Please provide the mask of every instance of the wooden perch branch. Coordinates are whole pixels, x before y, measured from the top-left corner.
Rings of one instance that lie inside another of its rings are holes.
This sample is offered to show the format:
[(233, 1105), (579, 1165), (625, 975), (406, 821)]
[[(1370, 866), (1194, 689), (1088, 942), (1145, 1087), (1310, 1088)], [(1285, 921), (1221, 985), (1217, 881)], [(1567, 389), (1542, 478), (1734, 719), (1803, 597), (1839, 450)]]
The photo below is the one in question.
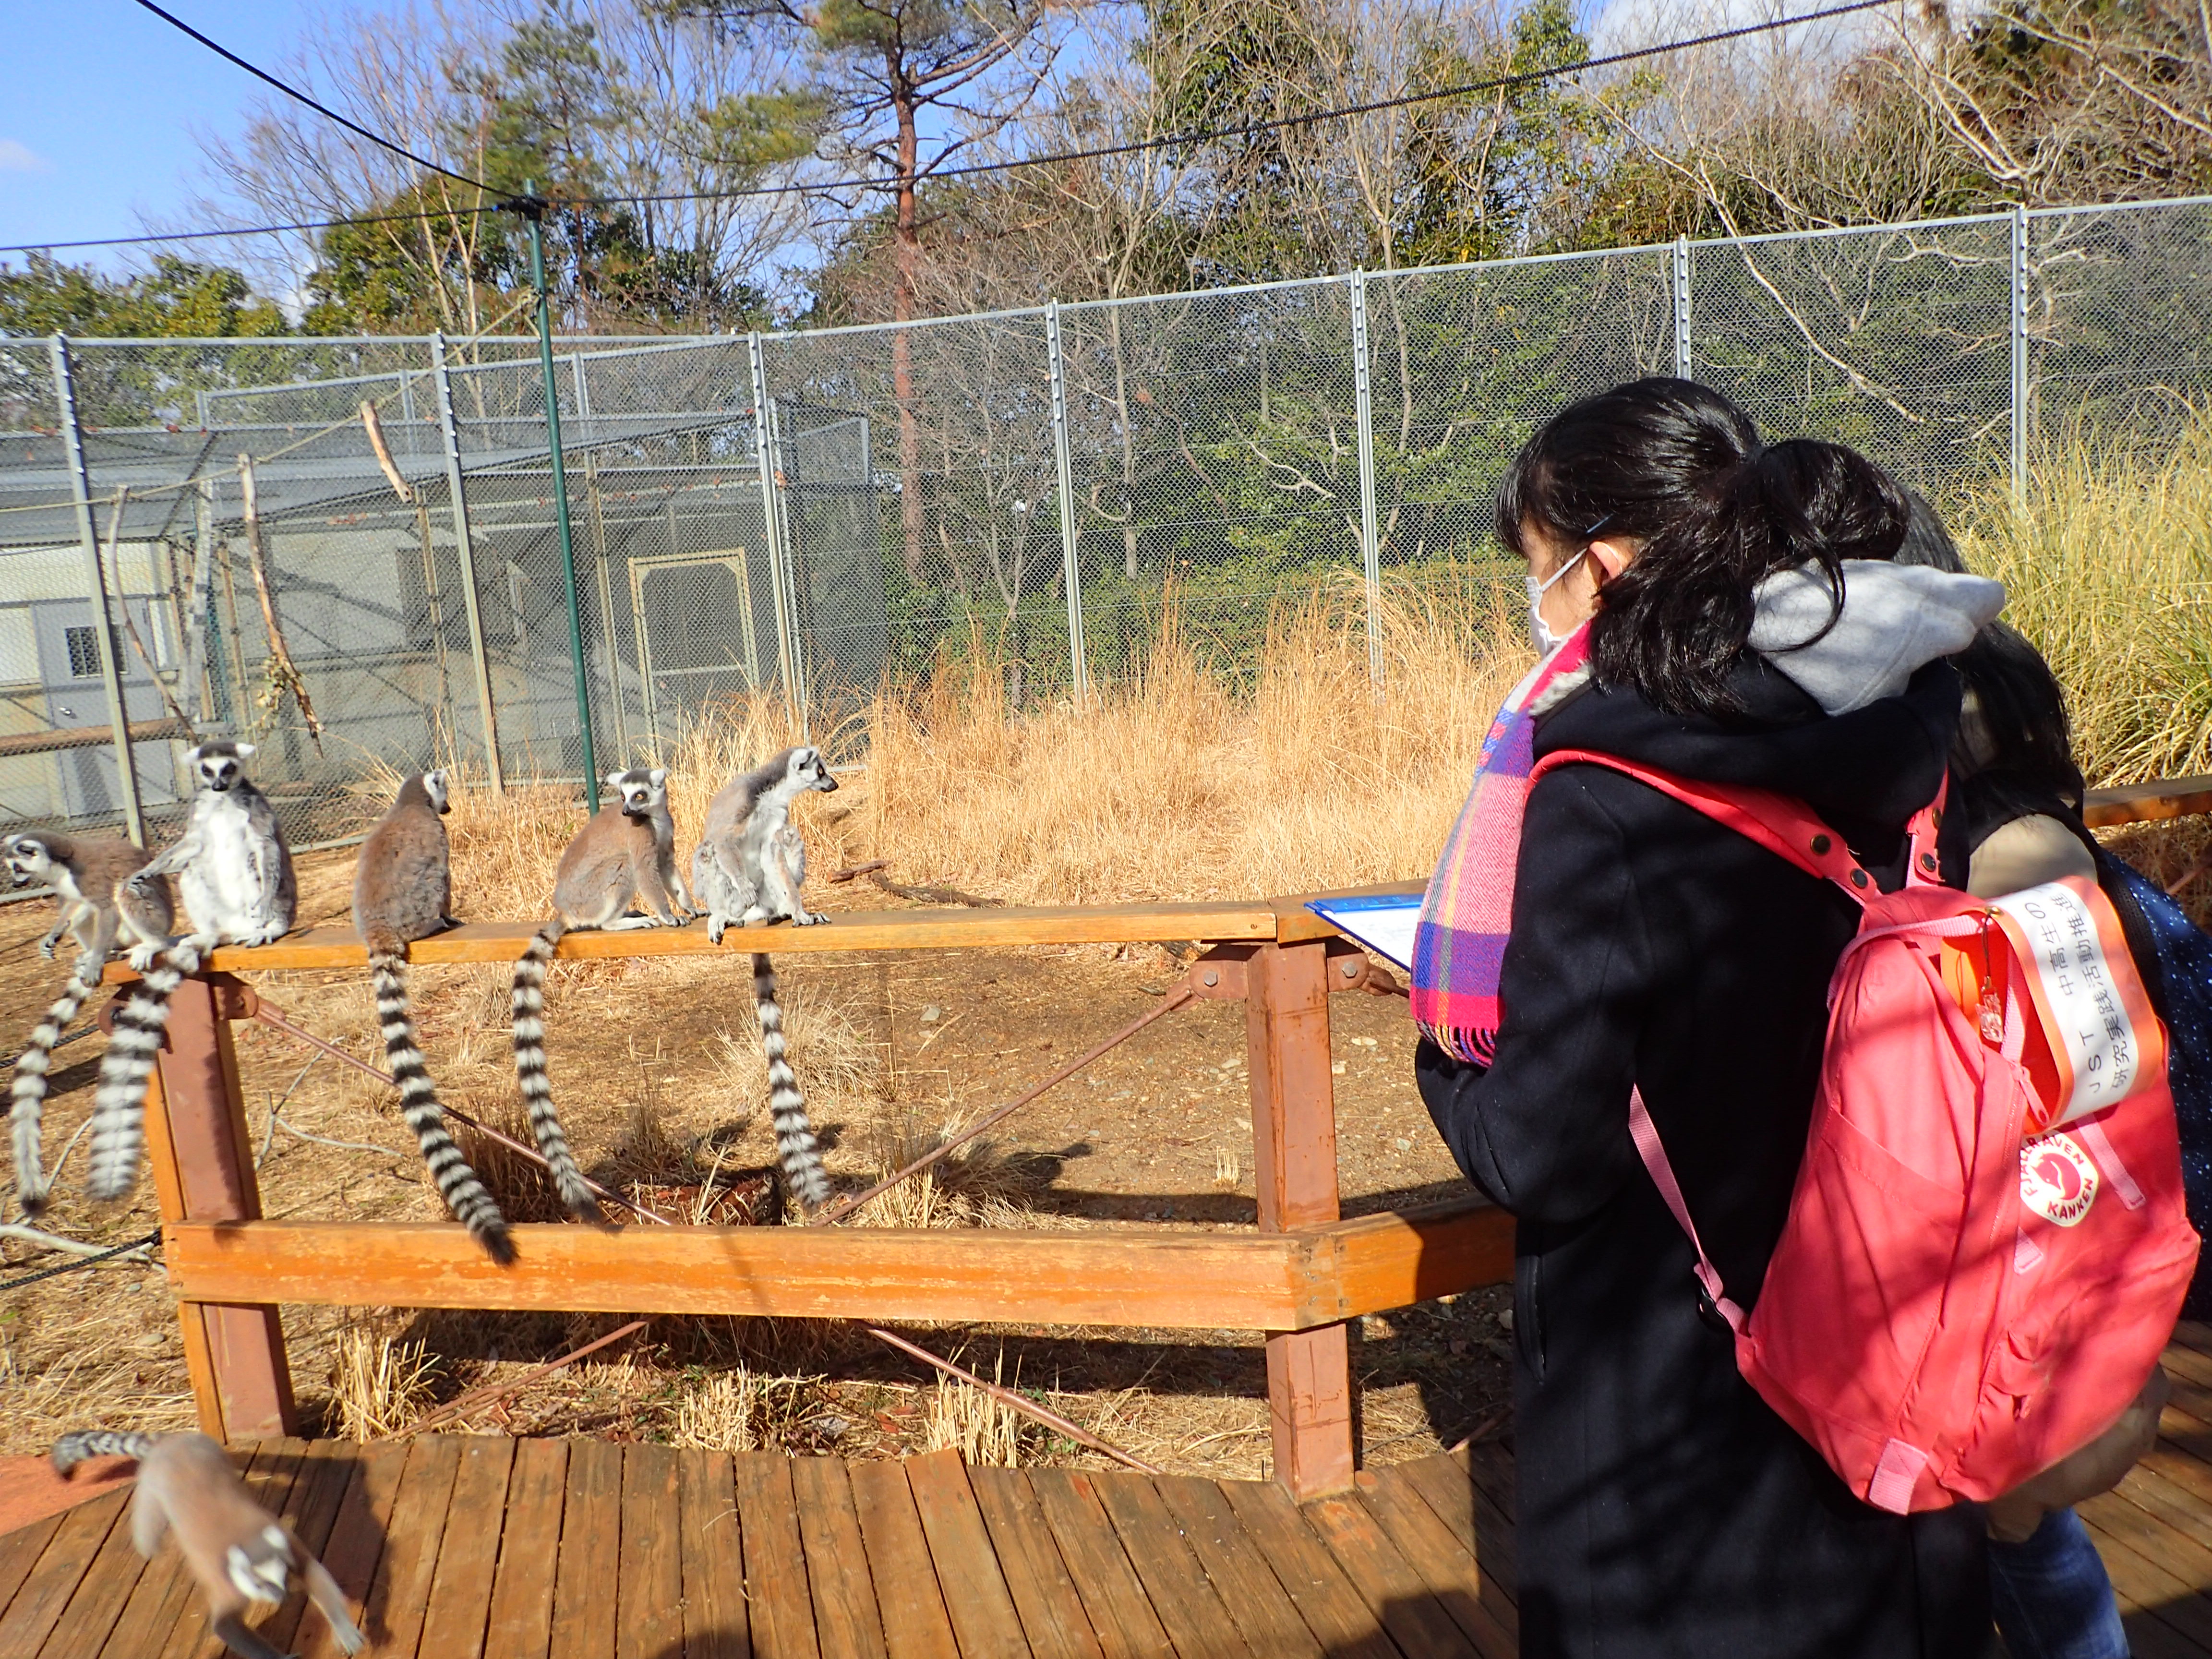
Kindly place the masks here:
[(268, 639), (269, 656), (264, 670), (269, 682), (264, 694), (264, 706), (273, 719), (286, 690), (293, 696), (319, 755), (321, 729), (303, 678), (290, 654), (279, 623), (267, 571), (260, 528), (253, 458), (242, 453), (238, 460), (243, 501), (243, 517), (249, 563)]
[(397, 467), (383, 434), (374, 400), (364, 398), (360, 404), (360, 416), (374, 456), (385, 476), (403, 504), (413, 504), (415, 498), (411, 489)]

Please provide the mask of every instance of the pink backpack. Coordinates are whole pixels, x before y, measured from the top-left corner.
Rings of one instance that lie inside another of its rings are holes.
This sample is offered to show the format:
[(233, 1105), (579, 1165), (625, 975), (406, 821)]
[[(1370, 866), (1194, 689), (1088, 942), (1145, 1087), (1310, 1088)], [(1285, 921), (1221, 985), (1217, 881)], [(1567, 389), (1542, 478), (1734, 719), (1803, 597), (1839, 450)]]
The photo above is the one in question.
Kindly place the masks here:
[(1733, 1330), (1741, 1374), (1869, 1504), (1900, 1514), (1999, 1496), (2096, 1437), (2134, 1401), (2173, 1330), (2199, 1250), (2186, 1216), (2163, 1031), (2148, 1006), (2113, 908), (2094, 881), (2077, 877), (1988, 901), (1939, 884), (1933, 841), (1942, 797), (1913, 819), (1908, 885), (1882, 895), (1838, 836), (1800, 803), (1763, 790), (1704, 784), (1592, 751), (1548, 754), (1531, 777), (1572, 763), (1599, 764), (1637, 778), (1840, 888), (1863, 908), (1863, 924), (1835, 968), (1820, 1085), (1787, 1220), (1750, 1316), (1730, 1300), (1701, 1244), (1640, 1093), (1631, 1096), (1631, 1130), (1648, 1172), (1698, 1254), (1698, 1280)]

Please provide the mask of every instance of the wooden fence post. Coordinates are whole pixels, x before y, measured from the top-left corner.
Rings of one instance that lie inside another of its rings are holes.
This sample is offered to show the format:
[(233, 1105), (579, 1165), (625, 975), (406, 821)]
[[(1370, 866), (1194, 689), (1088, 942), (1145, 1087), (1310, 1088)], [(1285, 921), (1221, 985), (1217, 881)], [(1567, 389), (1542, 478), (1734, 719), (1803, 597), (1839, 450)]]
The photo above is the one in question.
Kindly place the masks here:
[[(1340, 1219), (1325, 939), (1260, 946), (1246, 963), (1248, 1042), (1260, 1228), (1277, 1231)], [(1275, 1477), (1297, 1499), (1346, 1489), (1352, 1484), (1356, 1465), (1353, 1394), (1346, 1327), (1340, 1324), (1267, 1337), (1267, 1360)]]
[[(261, 1208), (229, 1021), (250, 1012), (252, 991), (228, 974), (184, 979), (171, 1000), (167, 1039), (146, 1102), (148, 1145), (164, 1221), (260, 1219)], [(278, 1310), (273, 1306), (179, 1303), (185, 1349), (202, 1430), (225, 1443), (272, 1438), (296, 1434), (297, 1420)]]

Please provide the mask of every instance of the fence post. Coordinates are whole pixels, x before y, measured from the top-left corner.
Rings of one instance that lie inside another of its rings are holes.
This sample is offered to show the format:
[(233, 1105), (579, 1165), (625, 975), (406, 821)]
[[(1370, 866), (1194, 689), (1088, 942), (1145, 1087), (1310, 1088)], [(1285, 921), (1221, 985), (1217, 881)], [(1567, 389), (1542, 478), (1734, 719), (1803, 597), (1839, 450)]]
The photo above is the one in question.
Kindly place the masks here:
[[(1259, 945), (1246, 963), (1247, 1039), (1255, 1141), (1255, 1176), (1260, 1231), (1272, 1233), (1340, 1219), (1325, 940), (1294, 944)], [(1353, 1482), (1357, 1458), (1347, 1327), (1339, 1324), (1267, 1336), (1266, 1350), (1274, 1478), (1299, 1499), (1346, 1489)]]
[(1072, 695), (1075, 707), (1080, 710), (1088, 702), (1087, 666), (1081, 594), (1079, 537), (1076, 523), (1058, 301), (1048, 302), (1045, 318), (1055, 474), (1069, 635)]
[(795, 612), (789, 600), (787, 575), (793, 574), (786, 561), (780, 505), (772, 408), (768, 396), (764, 356), (759, 332), (754, 330), (747, 337), (754, 399), (755, 437), (766, 545), (776, 619), (778, 664), (788, 701), (803, 729), (805, 723), (805, 699), (798, 672), (796, 643), (792, 633)]
[(551, 336), (550, 302), (544, 261), (542, 230), (543, 207), (540, 204), (524, 215), (529, 228), (532, 280), (535, 289), (551, 488), (555, 501), (557, 540), (563, 568), (575, 704), (580, 728), (584, 799), (587, 810), (597, 811), (600, 786), (597, 768), (578, 579), (574, 559), (570, 509), (565, 485), (565, 463)]
[(1677, 378), (1689, 380), (1692, 374), (1690, 246), (1686, 235), (1678, 237), (1673, 251), (1671, 264), (1671, 287), (1673, 304), (1674, 373)]
[[(260, 1219), (261, 1207), (229, 1022), (251, 1013), (255, 994), (228, 974), (191, 975), (179, 983), (170, 1005), (166, 1044), (149, 1086), (145, 1111), (147, 1149), (164, 1221), (242, 1221)], [(276, 1306), (216, 1304), (184, 1301), (178, 1309), (187, 1365), (202, 1430), (219, 1440), (239, 1442), (295, 1435), (297, 1419), (279, 1312)]]
[(88, 596), (92, 605), (100, 676), (109, 707), (117, 774), (127, 831), (133, 843), (146, 846), (146, 833), (132, 750), (98, 534), (93, 514), (90, 479), (75, 391), (72, 364), (67, 338), (58, 332), (49, 342), (59, 422), (69, 462), (77, 524), (87, 567)]
[(449, 497), (461, 574), (465, 617), (490, 786), (495, 798), (503, 795), (503, 776), (483, 624), (471, 535), (445, 342), (441, 331), (431, 337), (436, 404), (445, 455)]
[(2028, 302), (2028, 217), (2024, 205), (2015, 206), (2010, 218), (2009, 319), (2011, 429), (2009, 461), (2012, 486), (2016, 501), (2025, 501), (2027, 477), (2027, 428), (2029, 393), (2027, 323)]
[(1349, 276), (1363, 563), (1366, 598), (1368, 646), (1371, 683), (1378, 690), (1384, 682), (1379, 569), (1379, 529), (1372, 428), (1370, 367), (1366, 294), (1367, 276), (1362, 267)]

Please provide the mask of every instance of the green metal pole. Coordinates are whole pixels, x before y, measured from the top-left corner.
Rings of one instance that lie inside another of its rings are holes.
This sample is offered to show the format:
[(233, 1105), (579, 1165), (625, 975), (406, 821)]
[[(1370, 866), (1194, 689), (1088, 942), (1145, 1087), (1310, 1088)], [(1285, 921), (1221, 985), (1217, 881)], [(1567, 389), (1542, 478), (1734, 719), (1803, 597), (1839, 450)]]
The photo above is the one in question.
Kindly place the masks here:
[(557, 532), (564, 575), (576, 706), (580, 722), (586, 804), (597, 811), (599, 781), (596, 763), (577, 575), (565, 478), (557, 391), (552, 348), (550, 297), (544, 267), (542, 233), (543, 203), (533, 201), (516, 205), (529, 225), (532, 280), (535, 291), (552, 485), (556, 499)]

